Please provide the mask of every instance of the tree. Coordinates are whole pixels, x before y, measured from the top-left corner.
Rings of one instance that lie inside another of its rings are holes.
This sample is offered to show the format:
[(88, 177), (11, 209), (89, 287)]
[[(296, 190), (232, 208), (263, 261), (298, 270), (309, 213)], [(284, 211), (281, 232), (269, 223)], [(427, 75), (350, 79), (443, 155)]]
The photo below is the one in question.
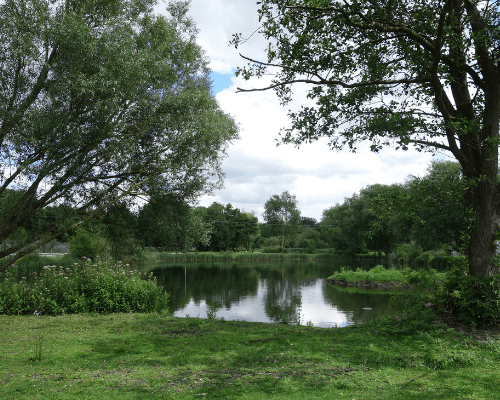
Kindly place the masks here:
[(371, 205), (373, 201), (385, 192), (386, 186), (377, 184), (368, 186), (350, 197), (345, 199), (343, 204), (324, 210), (321, 224), (323, 236), (331, 243), (329, 244), (335, 248), (353, 254), (359, 253), (368, 250), (368, 249), (382, 251), (387, 255), (391, 252), (394, 240), (394, 236), (392, 231), (386, 223), (385, 218), (378, 218), (377, 225), (377, 217), (373, 214)]
[(467, 212), (462, 194), (466, 188), (462, 176), (459, 163), (450, 161), (432, 162), (425, 176), (421, 177), (409, 176), (404, 185), (391, 185), (374, 200), (370, 207), (373, 214), (377, 216), (378, 221), (374, 225), (377, 229), (379, 225), (389, 226), (396, 236), (399, 243), (414, 241), (425, 250), (436, 249), (445, 244), (456, 250), (460, 250), (463, 238), (463, 233), (466, 228)]
[(291, 234), (295, 231), (300, 221), (300, 212), (297, 206), (296, 196), (290, 194), (287, 190), (280, 195), (274, 195), (265, 203), (264, 208), (265, 210), (263, 216), (264, 221), (271, 227), (271, 231), (275, 234), (281, 233), (281, 246), (285, 248), (285, 237), (289, 238)]
[(142, 207), (138, 215), (138, 232), (137, 237), (142, 240), (145, 246), (160, 247), (166, 247), (170, 249), (184, 249), (184, 230), (188, 224), (190, 209), (189, 205), (170, 194), (155, 194), (150, 197), (149, 202)]
[(235, 237), (236, 247), (243, 246), (247, 251), (250, 250), (251, 242), (255, 241), (260, 235), (260, 229), (258, 219), (254, 214), (250, 212), (246, 213), (238, 210), (240, 212), (236, 215), (235, 222), (235, 226), (236, 232)]
[(237, 249), (240, 245), (249, 250), (251, 239), (255, 239), (260, 232), (258, 220), (253, 214), (241, 212), (239, 209), (235, 208), (229, 203), (225, 206), (217, 202), (213, 202), (205, 211), (203, 217), (211, 226), (210, 241), (210, 247), (222, 250)]
[(234, 232), (233, 232), (230, 221), (233, 215), (235, 210), (233, 209), (231, 203), (225, 206), (217, 202), (213, 202), (206, 210), (206, 221), (211, 224), (212, 229), (210, 237), (210, 247), (219, 250), (230, 250), (233, 246)]
[[(151, 12), (157, 0), (21, 0), (0, 0), (0, 199), (12, 187), (24, 193), (0, 219), (0, 242), (6, 241), (22, 224), (46, 206), (66, 204), (89, 219), (115, 202), (131, 196), (169, 193), (187, 201), (220, 186), (222, 181), (221, 159), (229, 142), (237, 137), (237, 127), (232, 118), (222, 112), (211, 92), (211, 82), (205, 54), (196, 44), (196, 27), (187, 16), (188, 2), (174, 1), (168, 4), (169, 17), (156, 16)], [(73, 226), (68, 222), (55, 231), (42, 230), (0, 252), (0, 272), (33, 249), (53, 239)]]
[(136, 239), (137, 225), (138, 219), (136, 214), (132, 212), (124, 202), (117, 202), (100, 213), (98, 217), (103, 226), (102, 234), (108, 242), (110, 247), (110, 253), (114, 259), (123, 261), (125, 256), (131, 261), (131, 257), (138, 258), (143, 249), (142, 242)]
[[(236, 71), (246, 79), (274, 73), (271, 85), (258, 90), (274, 89), (284, 105), (292, 99), (292, 85), (302, 83), (310, 85), (308, 96), (317, 105), (302, 107), (298, 112), (290, 112), (291, 126), (283, 131), (282, 142), (299, 145), (323, 137), (329, 138), (331, 147), (337, 149), (347, 147), (354, 151), (360, 142), (369, 141), (374, 152), (389, 144), (405, 150), (414, 145), (418, 150), (443, 151), (452, 154), (460, 164), (467, 188), (464, 192), (465, 204), (475, 213), (468, 229), (467, 253), (470, 273), (477, 278), (499, 273), (499, 268), (495, 260), (495, 235), (498, 228), (500, 204), (500, 189), (497, 182), (500, 114), (500, 13), (498, 1), (462, 0), (399, 1), (387, 0), (284, 0), (261, 0), (259, 13), (262, 24), (261, 32), (269, 42), (266, 61), (243, 57), (249, 60), (249, 66)], [(238, 46), (243, 38), (237, 34), (232, 42)]]

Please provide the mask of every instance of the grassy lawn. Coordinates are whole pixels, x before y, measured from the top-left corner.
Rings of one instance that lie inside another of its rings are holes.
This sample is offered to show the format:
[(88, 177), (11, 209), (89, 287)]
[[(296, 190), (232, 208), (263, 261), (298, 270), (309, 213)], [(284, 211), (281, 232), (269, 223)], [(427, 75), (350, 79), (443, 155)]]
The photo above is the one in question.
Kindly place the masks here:
[(430, 322), (413, 330), (411, 323), (400, 318), (379, 321), (361, 326), (338, 329), (326, 329), (303, 326), (173, 318), (156, 314), (111, 314), (107, 315), (69, 315), (54, 317), (16, 316), (0, 316), (0, 399), (200, 399), (287, 399), (291, 398), (304, 399), (500, 399), (500, 342), (498, 336), (467, 335), (441, 324)]

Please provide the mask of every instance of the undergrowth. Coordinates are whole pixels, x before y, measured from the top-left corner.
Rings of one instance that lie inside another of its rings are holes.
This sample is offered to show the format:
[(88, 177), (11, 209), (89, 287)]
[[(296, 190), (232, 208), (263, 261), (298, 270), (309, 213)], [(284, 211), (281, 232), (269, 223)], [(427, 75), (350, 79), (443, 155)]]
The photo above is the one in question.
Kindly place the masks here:
[(45, 265), (40, 272), (33, 272), (19, 280), (17, 267), (13, 267), (6, 271), (0, 284), (0, 314), (14, 315), (18, 314), (51, 315), (57, 315), (69, 313), (145, 312), (161, 311), (166, 309), (168, 297), (163, 288), (157, 285), (155, 279), (152, 274), (146, 275), (132, 269), (127, 265), (106, 261), (93, 264), (87, 259), (68, 267), (53, 265)]

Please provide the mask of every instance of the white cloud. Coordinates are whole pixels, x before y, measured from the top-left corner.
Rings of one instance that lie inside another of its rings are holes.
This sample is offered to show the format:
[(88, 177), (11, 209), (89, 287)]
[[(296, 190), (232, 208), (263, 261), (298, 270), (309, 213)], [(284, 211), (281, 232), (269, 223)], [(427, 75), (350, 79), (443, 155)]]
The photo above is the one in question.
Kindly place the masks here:
[[(244, 93), (235, 93), (237, 87), (251, 88), (265, 86), (266, 80), (244, 81), (240, 78), (233, 77), (231, 86), (217, 94), (217, 99), (224, 110), (235, 117), (241, 127), (241, 138), (228, 149), (228, 158), (224, 160), (223, 167), (226, 173), (225, 188), (201, 199), (200, 204), (208, 207), (215, 200), (223, 204), (230, 203), (235, 207), (257, 211), (260, 217), (265, 202), (273, 195), (287, 190), (296, 195), (303, 215), (320, 219), (324, 209), (339, 203), (367, 185), (376, 183), (387, 184), (402, 182), (410, 174), (423, 174), (432, 158), (429, 153), (421, 153), (411, 150), (404, 152), (386, 148), (378, 154), (369, 151), (369, 145), (361, 145), (355, 154), (346, 151), (336, 152), (329, 150), (326, 139), (297, 149), (290, 145), (275, 147), (280, 129), (288, 125), (287, 109), (295, 109), (306, 102), (305, 95), (307, 87), (294, 87), (294, 103), (287, 108), (282, 107), (274, 93), (269, 91)], [(192, 0), (190, 12), (200, 31), (198, 41), (211, 60), (210, 66), (214, 71), (225, 74), (247, 63), (239, 57), (239, 52), (257, 59), (264, 59), (265, 41), (256, 34), (238, 50), (228, 45), (233, 33), (241, 33), (248, 38), (259, 26), (256, 3), (245, 0)]]

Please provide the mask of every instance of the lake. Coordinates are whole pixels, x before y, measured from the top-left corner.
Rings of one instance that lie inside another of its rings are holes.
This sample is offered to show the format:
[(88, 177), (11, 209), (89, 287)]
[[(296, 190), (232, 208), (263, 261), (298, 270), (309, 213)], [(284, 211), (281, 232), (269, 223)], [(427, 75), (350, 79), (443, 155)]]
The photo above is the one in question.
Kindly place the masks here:
[[(340, 262), (297, 262), (276, 262), (256, 263), (252, 262), (228, 263), (167, 263), (159, 262), (145, 266), (140, 270), (151, 272), (170, 294), (169, 307), (174, 316), (179, 317), (223, 318), (227, 320), (240, 320), (258, 322), (281, 322), (304, 325), (311, 324), (316, 327), (342, 327), (366, 322), (385, 314), (391, 314), (401, 309), (399, 305), (390, 302), (391, 294), (386, 291), (369, 291), (353, 288), (338, 288), (325, 283), (327, 278), (340, 269)], [(376, 265), (374, 262), (362, 262), (350, 260), (348, 266), (365, 268)]]

